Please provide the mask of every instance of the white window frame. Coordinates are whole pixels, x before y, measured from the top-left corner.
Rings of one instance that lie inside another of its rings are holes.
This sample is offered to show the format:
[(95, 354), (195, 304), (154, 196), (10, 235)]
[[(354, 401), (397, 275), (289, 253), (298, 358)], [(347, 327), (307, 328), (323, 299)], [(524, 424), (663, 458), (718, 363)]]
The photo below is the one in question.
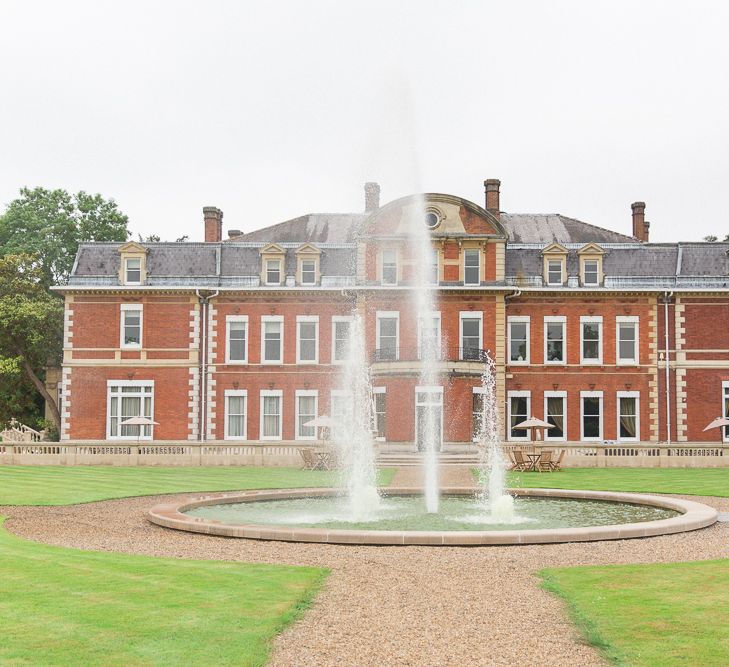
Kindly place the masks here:
[(354, 320), (353, 316), (332, 316), (331, 337), (331, 364), (338, 365), (345, 363), (346, 359), (336, 360), (336, 323), (349, 323), (349, 339), (351, 342), (352, 328)]
[[(605, 417), (604, 412), (604, 406), (603, 391), (580, 391), (580, 440), (587, 442), (600, 442), (604, 440), (604, 421)], [(584, 432), (584, 398), (599, 398), (599, 420), (600, 428), (598, 437), (585, 437)]]
[(353, 398), (353, 392), (342, 389), (331, 389), (330, 391), (329, 416), (333, 418), (336, 424), (330, 431), (330, 437), (338, 437), (338, 433), (346, 426), (340, 422), (337, 422), (337, 417), (342, 415), (335, 414), (334, 408), (334, 404), (337, 398), (346, 397)]
[[(374, 395), (379, 394), (387, 394), (386, 387), (384, 386), (377, 386), (372, 388), (374, 402)], [(375, 407), (376, 403), (373, 407), (373, 413), (375, 421), (373, 432), (377, 434), (377, 413)], [(386, 441), (386, 436), (379, 436), (375, 435), (375, 440), (381, 442)], [(385, 414), (385, 432), (387, 432), (387, 409), (384, 414)]]
[(396, 320), (396, 329), (395, 352), (395, 360), (399, 360), (400, 348), (400, 311), (376, 311), (376, 349), (381, 350), (380, 324), (380, 320), (384, 319), (395, 318)]
[[(248, 364), (248, 352), (250, 333), (248, 322), (249, 320), (248, 315), (228, 315), (226, 318), (226, 354), (225, 358), (226, 364), (243, 365)], [(230, 355), (231, 345), (231, 323), (241, 323), (245, 324), (245, 336), (244, 359), (231, 359)]]
[(514, 390), (507, 392), (507, 421), (506, 419), (507, 437), (508, 441), (530, 441), (530, 429), (524, 429), (527, 434), (523, 437), (512, 437), (512, 433), (511, 420), (512, 416), (511, 401), (512, 398), (526, 397), (527, 401), (527, 405), (526, 418), (529, 419), (531, 412), (531, 390)]
[[(281, 285), (283, 282), (282, 278), (284, 270), (284, 264), (283, 260), (279, 257), (269, 257), (264, 260), (265, 265), (264, 269), (265, 281), (265, 285)], [(279, 279), (277, 282), (273, 282), (269, 281), (269, 267), (268, 269), (269, 262), (277, 262), (279, 266)]]
[[(382, 285), (397, 285), (399, 281), (399, 253), (397, 248), (382, 248), (380, 255), (380, 269), (381, 273), (380, 277)], [(394, 253), (395, 259), (395, 279), (391, 282), (385, 280), (385, 252), (390, 252)]]
[[(616, 365), (631, 366), (635, 366), (639, 365), (639, 347), (640, 343), (639, 324), (639, 316), (616, 316), (616, 345), (615, 349), (616, 355)], [(633, 324), (635, 331), (635, 356), (631, 359), (625, 359), (620, 356), (620, 324)]]
[[(482, 253), (480, 249), (476, 248), (465, 248), (463, 252), (463, 272), (464, 286), (479, 286), (481, 283), (481, 259)], [(467, 269), (466, 257), (468, 253), (476, 253), (478, 260), (477, 266), (475, 267), (477, 270), (477, 281), (473, 282), (466, 281), (466, 267)]]
[[(142, 302), (138, 304), (124, 303), (120, 305), (120, 348), (127, 350), (142, 350), (144, 338), (143, 333), (144, 311)], [(125, 343), (125, 311), (139, 311), (139, 334), (140, 342), (137, 344), (131, 343), (129, 344)]]
[[(442, 341), (442, 320), (440, 311), (430, 311), (426, 316), (428, 319), (437, 320), (437, 334), (436, 349), (440, 358), (440, 353)], [(423, 319), (422, 315), (418, 320), (417, 324), (418, 328), (417, 334), (418, 348), (418, 358), (422, 359), (422, 347)]]
[(549, 434), (552, 429), (544, 428), (543, 439), (546, 442), (566, 442), (568, 439), (568, 405), (567, 392), (562, 390), (556, 391), (545, 391), (543, 400), (544, 408), (543, 418), (546, 423), (548, 420), (548, 398), (563, 398), (563, 436), (559, 437), (549, 437)]
[[(284, 315), (270, 315), (261, 317), (261, 342), (260, 363), (264, 365), (279, 365), (283, 364), (284, 354)], [(266, 360), (265, 355), (265, 323), (279, 322), (281, 324), (280, 331), (281, 335), (280, 340), (280, 356), (278, 360)]]
[[(444, 443), (443, 435), (444, 433), (445, 410), (444, 399), (444, 388), (440, 385), (416, 385), (414, 392), (414, 413), (415, 417), (414, 426), (414, 441), (417, 449), (418, 425), (418, 407), (440, 407), (440, 437), (439, 441), (441, 451)], [(417, 399), (420, 393), (435, 394), (439, 395), (439, 403), (427, 402), (421, 402)]]
[(299, 423), (299, 418), (300, 414), (299, 409), (299, 398), (304, 397), (314, 397), (314, 418), (318, 417), (318, 390), (301, 390), (297, 389), (295, 392), (295, 439), (305, 441), (317, 441), (317, 435), (318, 427), (314, 427), (314, 436), (304, 436), (300, 434)]
[[(317, 264), (318, 260), (310, 258), (300, 259), (300, 269), (301, 285), (305, 285), (309, 286), (317, 284)], [(313, 281), (304, 281), (304, 264), (310, 262), (313, 264)]]
[[(531, 345), (530, 328), (530, 316), (509, 316), (507, 319), (507, 346), (507, 365), (517, 365), (522, 366), (530, 364), (530, 349)], [(515, 360), (511, 360), (512, 324), (526, 324), (526, 357), (523, 361)]]
[[(259, 439), (263, 441), (278, 441), (283, 439), (283, 412), (284, 406), (283, 395), (283, 391), (274, 389), (275, 390), (260, 390), (259, 399)], [(279, 413), (278, 426), (279, 436), (264, 436), (264, 397), (279, 397)]]
[[(125, 436), (121, 435), (121, 425), (119, 425), (117, 436), (111, 436), (111, 399), (110, 386), (129, 387), (140, 387), (151, 386), (151, 392), (139, 394), (143, 409), (144, 398), (148, 396), (151, 398), (150, 418), (154, 421), (155, 407), (155, 384), (154, 380), (107, 380), (106, 413), (106, 439), (111, 440), (117, 440), (132, 441), (141, 440), (150, 441), (154, 439), (154, 425), (150, 425), (150, 436), (141, 435), (139, 436)], [(121, 392), (117, 395), (120, 400), (123, 395)], [(121, 401), (119, 404), (119, 410), (121, 410)]]
[[(564, 284), (565, 260), (561, 258), (557, 259), (547, 258), (546, 275), (547, 273), (547, 286), (560, 286)], [(551, 275), (550, 266), (551, 262), (555, 262), (559, 263), (560, 269), (560, 278), (559, 282), (554, 282), (550, 280)]]
[[(729, 413), (725, 407), (727, 399), (729, 399), (729, 381), (722, 381), (722, 385), (721, 406), (720, 415), (725, 416), (729, 418)], [(722, 442), (729, 442), (729, 435), (725, 435), (729, 429), (726, 427), (721, 427), (721, 436)]]
[[(618, 391), (616, 395), (616, 439), (621, 442), (639, 442), (641, 438), (640, 421), (640, 391)], [(636, 420), (636, 438), (625, 438), (620, 436), (620, 398), (635, 398)]]
[[(247, 440), (247, 428), (249, 413), (248, 391), (244, 389), (226, 389), (224, 395), (225, 404), (224, 405), (224, 440), (230, 440), (243, 441)], [(243, 436), (233, 436), (229, 434), (229, 408), (228, 399), (231, 397), (241, 397), (245, 398), (244, 429)]]
[[(296, 362), (300, 365), (314, 365), (319, 363), (319, 316), (306, 316), (299, 315), (296, 319)], [(301, 351), (300, 323), (315, 323), (315, 338), (314, 338), (315, 354), (313, 360), (302, 360), (300, 355)]]
[[(544, 339), (544, 348), (543, 352), (545, 365), (566, 365), (567, 361), (567, 320), (566, 316), (545, 316), (544, 319), (543, 335)], [(548, 360), (548, 324), (562, 324), (562, 348), (563, 356), (562, 360), (557, 361), (553, 360)]]
[[(128, 257), (124, 259), (124, 285), (142, 285), (142, 259), (139, 257)], [(134, 261), (139, 263), (139, 280), (135, 281), (130, 281), (128, 278), (128, 274), (129, 270), (128, 265), (130, 261)]]
[(479, 319), (479, 340), (478, 349), (483, 350), (483, 311), (459, 311), (459, 356), (462, 361), (464, 358), (463, 331), (463, 323), (464, 319)]
[[(596, 287), (600, 285), (601, 260), (593, 258), (587, 258), (582, 260), (582, 270), (583, 286), (588, 287)], [(596, 266), (595, 274), (597, 279), (593, 282), (587, 282), (587, 262), (594, 262)]]
[[(471, 405), (471, 427), (473, 431), (473, 395), (479, 394), (483, 396), (487, 393), (485, 388), (481, 386), (472, 386)], [(474, 432), (472, 434), (472, 442), (478, 442), (479, 440), (478, 433)]]
[[(603, 365), (603, 345), (604, 339), (603, 316), (580, 316), (580, 361), (581, 365)], [(584, 359), (584, 324), (588, 323), (595, 323), (599, 324), (598, 357), (597, 359)]]

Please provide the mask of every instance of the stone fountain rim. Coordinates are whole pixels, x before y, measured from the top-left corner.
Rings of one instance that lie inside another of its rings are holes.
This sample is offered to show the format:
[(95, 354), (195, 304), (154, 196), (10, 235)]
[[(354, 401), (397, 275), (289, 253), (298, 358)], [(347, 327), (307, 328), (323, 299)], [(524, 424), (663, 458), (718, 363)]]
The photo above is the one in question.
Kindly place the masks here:
[[(146, 516), (151, 523), (172, 529), (220, 536), (262, 540), (335, 544), (368, 545), (464, 546), (538, 544), (642, 538), (691, 531), (710, 526), (718, 520), (718, 511), (704, 504), (683, 499), (645, 494), (599, 491), (530, 488), (526, 489), (515, 488), (508, 491), (518, 496), (596, 500), (654, 506), (681, 512), (675, 517), (645, 522), (600, 526), (529, 530), (481, 531), (378, 531), (339, 529), (302, 528), (257, 524), (230, 524), (210, 519), (193, 517), (183, 512), (199, 507), (211, 505), (341, 495), (343, 490), (335, 488), (300, 488), (294, 489), (260, 490), (194, 495), (173, 503), (162, 503), (151, 508)], [(385, 495), (422, 495), (424, 489), (416, 487), (387, 487), (380, 490)], [(443, 495), (471, 495), (479, 489), (475, 487), (447, 487), (440, 490)]]

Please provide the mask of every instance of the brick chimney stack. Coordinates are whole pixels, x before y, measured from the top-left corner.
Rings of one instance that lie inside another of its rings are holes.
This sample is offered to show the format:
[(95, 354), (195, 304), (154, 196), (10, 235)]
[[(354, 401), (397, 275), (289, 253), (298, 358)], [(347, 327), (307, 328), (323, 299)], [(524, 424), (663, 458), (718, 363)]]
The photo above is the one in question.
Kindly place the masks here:
[(222, 224), (223, 212), (219, 208), (211, 206), (207, 206), (203, 208), (205, 235), (205, 242), (222, 242)]
[(369, 213), (380, 208), (380, 187), (378, 183), (374, 182), (366, 182), (364, 186), (365, 192), (365, 212)]
[(500, 180), (496, 179), (488, 179), (484, 181), (485, 195), (485, 209), (494, 215), (498, 218), (500, 215)]
[(644, 242), (649, 242), (649, 229), (650, 223), (645, 221), (645, 202), (635, 202), (631, 204), (632, 214), (632, 235), (637, 239)]

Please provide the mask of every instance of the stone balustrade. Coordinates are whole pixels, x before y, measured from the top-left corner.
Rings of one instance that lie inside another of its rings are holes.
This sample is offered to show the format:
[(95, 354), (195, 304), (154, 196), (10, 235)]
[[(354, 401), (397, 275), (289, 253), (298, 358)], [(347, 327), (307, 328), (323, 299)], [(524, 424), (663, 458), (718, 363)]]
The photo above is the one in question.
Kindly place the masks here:
[[(175, 442), (149, 442), (71, 441), (58, 443), (44, 442), (4, 442), (0, 443), (0, 465), (102, 465), (135, 466), (139, 465), (190, 466), (240, 465), (255, 466), (279, 466), (300, 467), (304, 461), (299, 450), (303, 448), (320, 448), (327, 445), (321, 442), (280, 441), (275, 443), (255, 441), (245, 442), (212, 441), (204, 443), (183, 441)], [(522, 443), (511, 442), (503, 444), (505, 450), (521, 450), (534, 453), (550, 449), (558, 457), (560, 450), (566, 450), (562, 466), (589, 468), (612, 467), (729, 467), (729, 445), (711, 443), (674, 444), (670, 445), (649, 443), (621, 444), (549, 443)]]

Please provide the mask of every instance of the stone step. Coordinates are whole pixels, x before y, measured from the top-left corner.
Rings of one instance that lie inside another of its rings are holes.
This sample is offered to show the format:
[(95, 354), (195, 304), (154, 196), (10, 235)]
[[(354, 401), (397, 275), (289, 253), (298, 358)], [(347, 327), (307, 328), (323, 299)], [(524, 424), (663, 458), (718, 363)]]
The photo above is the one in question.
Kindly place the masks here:
[[(419, 466), (423, 465), (424, 457), (423, 453), (384, 453), (379, 455), (377, 459), (377, 464), (384, 467), (389, 466)], [(477, 465), (479, 460), (478, 455), (463, 453), (457, 454), (441, 453), (438, 457), (438, 464), (441, 466), (470, 466)]]

